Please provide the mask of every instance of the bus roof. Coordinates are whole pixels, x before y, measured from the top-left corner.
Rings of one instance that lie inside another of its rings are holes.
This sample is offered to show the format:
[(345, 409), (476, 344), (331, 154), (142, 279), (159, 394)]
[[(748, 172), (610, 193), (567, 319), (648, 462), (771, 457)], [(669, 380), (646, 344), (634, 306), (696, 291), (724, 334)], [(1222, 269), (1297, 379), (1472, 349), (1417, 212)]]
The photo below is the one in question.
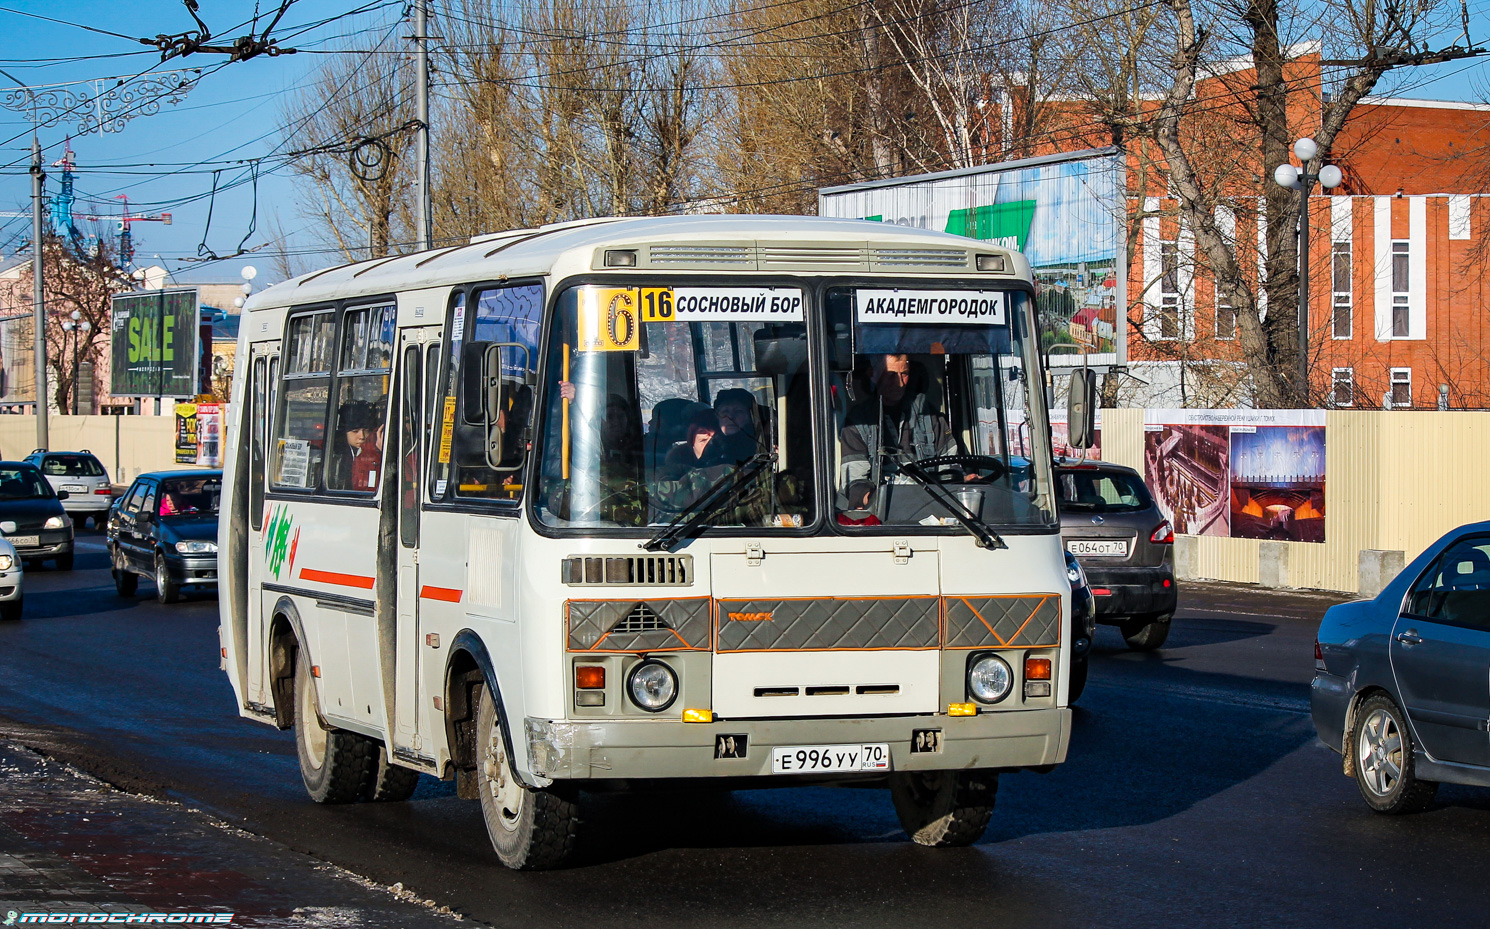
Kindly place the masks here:
[[(500, 278), (548, 274), (566, 258), (577, 263), (575, 270), (595, 268), (600, 248), (638, 249), (637, 271), (786, 272), (828, 274), (898, 271), (910, 274), (974, 272), (974, 254), (1005, 254), (1007, 274), (1027, 273), (1027, 265), (1018, 253), (962, 236), (864, 220), (810, 217), (719, 214), (715, 215), (591, 219), (477, 237), (466, 243), (406, 255), (378, 258), (308, 273), (264, 290), (250, 299), (245, 311), (264, 310), (356, 297)], [(651, 245), (674, 247), (652, 251)]]

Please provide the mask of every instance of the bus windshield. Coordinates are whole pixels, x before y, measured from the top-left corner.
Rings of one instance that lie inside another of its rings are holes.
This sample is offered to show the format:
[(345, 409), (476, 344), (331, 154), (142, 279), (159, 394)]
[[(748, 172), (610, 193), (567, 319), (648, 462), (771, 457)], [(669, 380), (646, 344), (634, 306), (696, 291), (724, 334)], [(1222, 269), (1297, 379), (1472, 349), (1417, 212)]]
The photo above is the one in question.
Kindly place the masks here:
[(837, 434), (835, 465), (837, 523), (854, 532), (878, 526), (939, 527), (972, 523), (995, 527), (1055, 525), (1045, 413), (1038, 388), (1035, 340), (1031, 338), (1027, 295), (1021, 292), (956, 290), (923, 285), (893, 288), (876, 286), (830, 288), (825, 295), (835, 369), (833, 395)]
[[(560, 293), (548, 351), (547, 407), (542, 424), (536, 512), (541, 523), (554, 527), (623, 528), (668, 525), (708, 504), (707, 526), (792, 529), (812, 522), (814, 510), (811, 419), (803, 291), (792, 287), (625, 287), (580, 285)], [(719, 493), (742, 468), (741, 479), (728, 495)]]

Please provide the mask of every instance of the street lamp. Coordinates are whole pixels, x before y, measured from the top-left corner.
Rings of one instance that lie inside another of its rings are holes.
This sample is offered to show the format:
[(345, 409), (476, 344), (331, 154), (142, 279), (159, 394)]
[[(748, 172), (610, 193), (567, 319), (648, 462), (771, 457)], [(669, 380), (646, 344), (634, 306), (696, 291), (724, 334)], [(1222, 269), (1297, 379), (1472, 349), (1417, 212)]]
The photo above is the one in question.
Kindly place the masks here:
[(1316, 180), (1326, 189), (1336, 188), (1342, 181), (1342, 171), (1335, 165), (1325, 165), (1312, 174), (1309, 170), (1310, 163), (1318, 156), (1318, 146), (1311, 137), (1297, 139), (1293, 147), (1293, 154), (1303, 163), (1302, 171), (1289, 163), (1280, 164), (1273, 173), (1274, 181), (1282, 187), (1299, 190), (1300, 196), (1300, 214), (1298, 230), (1299, 272), (1298, 326), (1299, 340), (1299, 372), (1300, 398), (1306, 403), (1308, 398), (1308, 330), (1309, 308), (1309, 225), (1308, 198)]
[(92, 327), (87, 320), (80, 320), (81, 312), (75, 309), (62, 322), (62, 329), (73, 334), (72, 355), (71, 408), (72, 415), (78, 414), (79, 335), (85, 336)]

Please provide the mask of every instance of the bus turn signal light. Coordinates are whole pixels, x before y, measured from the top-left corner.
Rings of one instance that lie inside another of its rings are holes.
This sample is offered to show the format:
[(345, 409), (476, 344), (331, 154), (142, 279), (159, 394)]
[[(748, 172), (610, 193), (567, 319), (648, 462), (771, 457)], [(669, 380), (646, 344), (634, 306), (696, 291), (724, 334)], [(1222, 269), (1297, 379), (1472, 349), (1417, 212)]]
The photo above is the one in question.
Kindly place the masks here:
[(581, 665), (575, 667), (575, 681), (576, 689), (585, 690), (592, 690), (605, 689), (605, 666), (589, 666)]
[(713, 721), (712, 709), (687, 708), (683, 710), (682, 721), (686, 723), (709, 723)]
[(1028, 657), (1025, 663), (1025, 677), (1026, 681), (1035, 680), (1050, 681), (1052, 673), (1052, 663), (1049, 658), (1041, 657)]
[(978, 706), (974, 703), (969, 702), (967, 703), (949, 703), (947, 709), (948, 716), (976, 716), (978, 713)]

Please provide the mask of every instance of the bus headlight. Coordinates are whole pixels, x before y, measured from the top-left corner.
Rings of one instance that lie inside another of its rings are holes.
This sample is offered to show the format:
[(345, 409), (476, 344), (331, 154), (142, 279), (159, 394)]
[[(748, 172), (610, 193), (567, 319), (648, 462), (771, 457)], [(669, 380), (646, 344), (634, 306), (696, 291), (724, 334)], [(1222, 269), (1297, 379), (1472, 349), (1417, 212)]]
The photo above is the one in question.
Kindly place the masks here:
[(194, 554), (215, 553), (217, 549), (216, 543), (204, 541), (179, 541), (174, 545), (178, 553), (187, 554)]
[(660, 712), (672, 705), (678, 694), (678, 684), (676, 675), (668, 665), (658, 661), (648, 660), (640, 663), (633, 668), (628, 678), (627, 689), (632, 702), (640, 708), (649, 712)]
[(973, 662), (969, 668), (967, 678), (969, 692), (978, 701), (987, 704), (996, 703), (1007, 697), (1012, 687), (1013, 677), (1011, 669), (1005, 661), (995, 655), (986, 655)]

